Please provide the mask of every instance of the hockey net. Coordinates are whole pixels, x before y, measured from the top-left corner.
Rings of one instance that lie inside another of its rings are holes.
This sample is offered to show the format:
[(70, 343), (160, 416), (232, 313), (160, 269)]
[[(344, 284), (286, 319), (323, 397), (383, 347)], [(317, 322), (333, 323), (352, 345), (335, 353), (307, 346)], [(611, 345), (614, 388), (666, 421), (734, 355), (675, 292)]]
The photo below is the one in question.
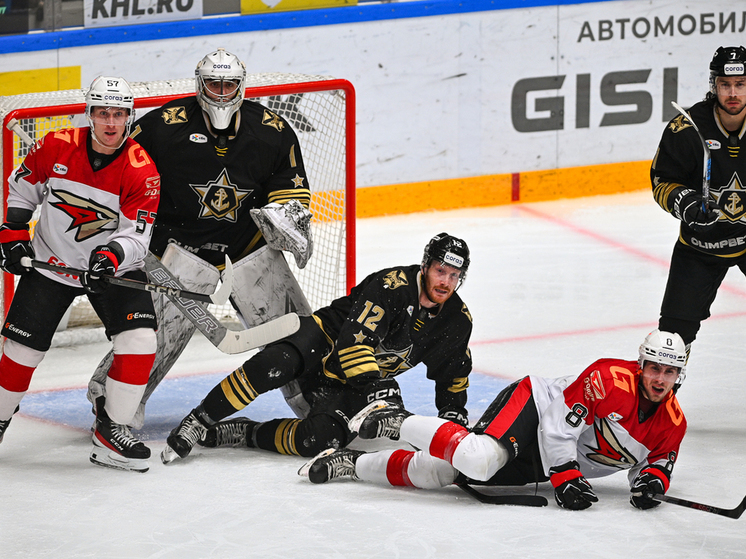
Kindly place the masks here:
[[(246, 81), (246, 98), (256, 101), (285, 118), (294, 129), (299, 139), (312, 196), (311, 203), (314, 254), (304, 269), (299, 270), (289, 254), (287, 259), (313, 310), (348, 292), (355, 282), (355, 95), (353, 86), (347, 81), (328, 77), (276, 73), (272, 74), (248, 74)], [(73, 90), (0, 97), (0, 112), (3, 127), (0, 131), (3, 217), (7, 206), (7, 182), (10, 174), (23, 160), (33, 142), (50, 132), (64, 128), (87, 125), (84, 118), (86, 89)], [(135, 95), (135, 106), (138, 116), (175, 98), (195, 94), (194, 79), (130, 83)], [(91, 328), (101, 325), (86, 297), (78, 297), (59, 329)], [(7, 313), (17, 278), (3, 272), (2, 293), (2, 317)], [(221, 307), (210, 306), (212, 313), (222, 320), (235, 319), (235, 313), (229, 304)]]

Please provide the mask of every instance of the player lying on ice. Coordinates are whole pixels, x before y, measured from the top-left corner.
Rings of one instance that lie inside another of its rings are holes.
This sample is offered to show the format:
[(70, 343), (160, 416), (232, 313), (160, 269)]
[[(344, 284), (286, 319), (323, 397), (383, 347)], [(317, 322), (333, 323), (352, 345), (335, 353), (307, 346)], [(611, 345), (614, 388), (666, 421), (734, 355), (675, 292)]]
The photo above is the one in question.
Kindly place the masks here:
[[(467, 425), (466, 391), (472, 364), (468, 346), (472, 328), (471, 315), (456, 291), (464, 280), (470, 263), (468, 247), (463, 240), (441, 232), (426, 245), (421, 264), (390, 268), (371, 274), (345, 296), (318, 310), (310, 317), (302, 317), (300, 331), (258, 352), (210, 391), (203, 401), (174, 428), (161, 455), (164, 463), (186, 457), (198, 441), (204, 446), (248, 446), (281, 453), (311, 457), (331, 446), (346, 446), (354, 437), (347, 428), (348, 419), (373, 401), (383, 399), (401, 404), (401, 393), (395, 377), (421, 362), (427, 365), (428, 377), (435, 382), (435, 403), (440, 417), (456, 421), (455, 425)], [(290, 402), (298, 418), (272, 420), (261, 424), (242, 418), (217, 422), (248, 406), (259, 394), (293, 384), (299, 389)]]
[(652, 508), (659, 503), (646, 495), (666, 493), (673, 468), (686, 428), (686, 421), (673, 391), (674, 384), (683, 377), (682, 368), (686, 360), (685, 346), (679, 335), (655, 330), (648, 335), (640, 347), (638, 362), (604, 358), (591, 364), (580, 376), (551, 379), (529, 376), (515, 382), (500, 393), (471, 430), (440, 418), (414, 415), (388, 402), (373, 402), (350, 421), (349, 428), (365, 440), (383, 436), (408, 442), (420, 451), (388, 450), (371, 453), (348, 449), (328, 449), (307, 463), (299, 472), (316, 484), (343, 477), (398, 486), (437, 488), (452, 484), (513, 485), (550, 481), (554, 488), (557, 505), (566, 509), (583, 510), (598, 500), (587, 478), (602, 477), (629, 468), (631, 504), (640, 509)]

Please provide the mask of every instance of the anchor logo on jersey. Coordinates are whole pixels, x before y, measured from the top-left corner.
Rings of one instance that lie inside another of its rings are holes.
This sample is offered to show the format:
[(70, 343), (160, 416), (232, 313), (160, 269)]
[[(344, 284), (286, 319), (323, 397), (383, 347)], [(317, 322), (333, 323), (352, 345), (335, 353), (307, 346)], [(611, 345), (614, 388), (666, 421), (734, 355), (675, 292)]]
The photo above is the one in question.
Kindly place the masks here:
[(254, 190), (242, 191), (238, 190), (237, 185), (231, 182), (227, 170), (223, 169), (217, 178), (203, 185), (189, 184), (200, 196), (202, 205), (200, 212), (199, 218), (212, 218), (220, 220), (224, 219), (235, 223), (237, 219), (237, 211), (240, 207), (243, 199), (251, 194)]
[(377, 349), (375, 355), (375, 359), (381, 372), (384, 377), (397, 375), (411, 368), (413, 366), (409, 361), (409, 357), (412, 351), (413, 345), (400, 350), (391, 350), (386, 348), (381, 344)]
[(66, 232), (77, 229), (75, 236), (75, 242), (82, 242), (95, 235), (116, 229), (118, 222), (118, 213), (89, 199), (82, 198), (72, 193), (60, 190), (52, 190), (51, 194), (60, 200), (51, 202), (50, 205), (60, 210), (72, 219)]
[(383, 280), (385, 289), (393, 290), (399, 287), (403, 286), (408, 285), (408, 281), (406, 276), (403, 270), (395, 270), (390, 272), (384, 276)]
[(597, 448), (588, 447), (592, 451), (586, 454), (587, 458), (592, 461), (609, 466), (626, 469), (635, 465), (637, 461), (633, 453), (624, 447), (615, 435), (606, 418), (600, 418), (594, 425)]
[(746, 213), (746, 192), (737, 174), (738, 173), (734, 173), (729, 182), (720, 192), (717, 200), (721, 210), (721, 213), (728, 221), (735, 222), (743, 220)]

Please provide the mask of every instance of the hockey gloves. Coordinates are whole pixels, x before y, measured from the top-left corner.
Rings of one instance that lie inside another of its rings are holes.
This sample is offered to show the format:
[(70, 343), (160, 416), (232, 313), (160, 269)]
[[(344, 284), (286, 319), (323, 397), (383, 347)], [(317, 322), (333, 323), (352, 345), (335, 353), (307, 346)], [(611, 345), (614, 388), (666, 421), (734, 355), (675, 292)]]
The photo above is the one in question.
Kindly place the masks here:
[(710, 201), (706, 212), (703, 208), (703, 196), (692, 189), (681, 189), (676, 195), (674, 199), (673, 210), (672, 214), (693, 230), (702, 233), (712, 228), (717, 222), (719, 215), (717, 211), (718, 207), (714, 202)]
[(10, 274), (19, 275), (26, 273), (31, 270), (22, 266), (20, 262), (23, 257), (33, 258), (35, 254), (31, 244), (28, 223), (9, 223), (5, 222), (0, 227), (0, 267)]
[(668, 484), (668, 479), (665, 473), (661, 470), (657, 468), (647, 468), (641, 472), (634, 481), (631, 487), (632, 494), (630, 498), (630, 502), (634, 507), (644, 510), (658, 506), (660, 502), (649, 497), (648, 494), (664, 494)]
[(583, 476), (579, 469), (579, 464), (575, 461), (571, 461), (562, 465), (553, 467), (549, 469), (550, 481), (555, 489), (555, 500), (560, 507), (572, 510), (582, 510), (590, 507), (593, 502), (597, 502), (598, 498), (593, 491), (591, 485)]
[(87, 292), (94, 294), (100, 294), (106, 289), (107, 283), (103, 276), (114, 276), (123, 257), (121, 249), (118, 245), (102, 245), (95, 248), (91, 253), (89, 260), (89, 267), (80, 279), (81, 283)]

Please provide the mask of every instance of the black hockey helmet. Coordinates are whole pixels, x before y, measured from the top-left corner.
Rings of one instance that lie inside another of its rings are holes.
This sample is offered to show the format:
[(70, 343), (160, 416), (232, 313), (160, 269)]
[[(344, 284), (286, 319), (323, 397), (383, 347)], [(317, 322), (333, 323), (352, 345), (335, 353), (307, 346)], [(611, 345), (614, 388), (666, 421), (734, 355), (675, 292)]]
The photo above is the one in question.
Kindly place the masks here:
[(713, 95), (717, 95), (716, 86), (716, 78), (730, 76), (742, 76), (746, 75), (746, 48), (741, 46), (737, 47), (719, 47), (715, 53), (709, 67), (710, 71), (710, 91)]
[(422, 265), (423, 269), (430, 265), (431, 261), (437, 261), (460, 270), (459, 286), (464, 282), (470, 263), (470, 252), (468, 247), (464, 240), (458, 238), (443, 232), (433, 237), (428, 243), (425, 248), (422, 260)]

